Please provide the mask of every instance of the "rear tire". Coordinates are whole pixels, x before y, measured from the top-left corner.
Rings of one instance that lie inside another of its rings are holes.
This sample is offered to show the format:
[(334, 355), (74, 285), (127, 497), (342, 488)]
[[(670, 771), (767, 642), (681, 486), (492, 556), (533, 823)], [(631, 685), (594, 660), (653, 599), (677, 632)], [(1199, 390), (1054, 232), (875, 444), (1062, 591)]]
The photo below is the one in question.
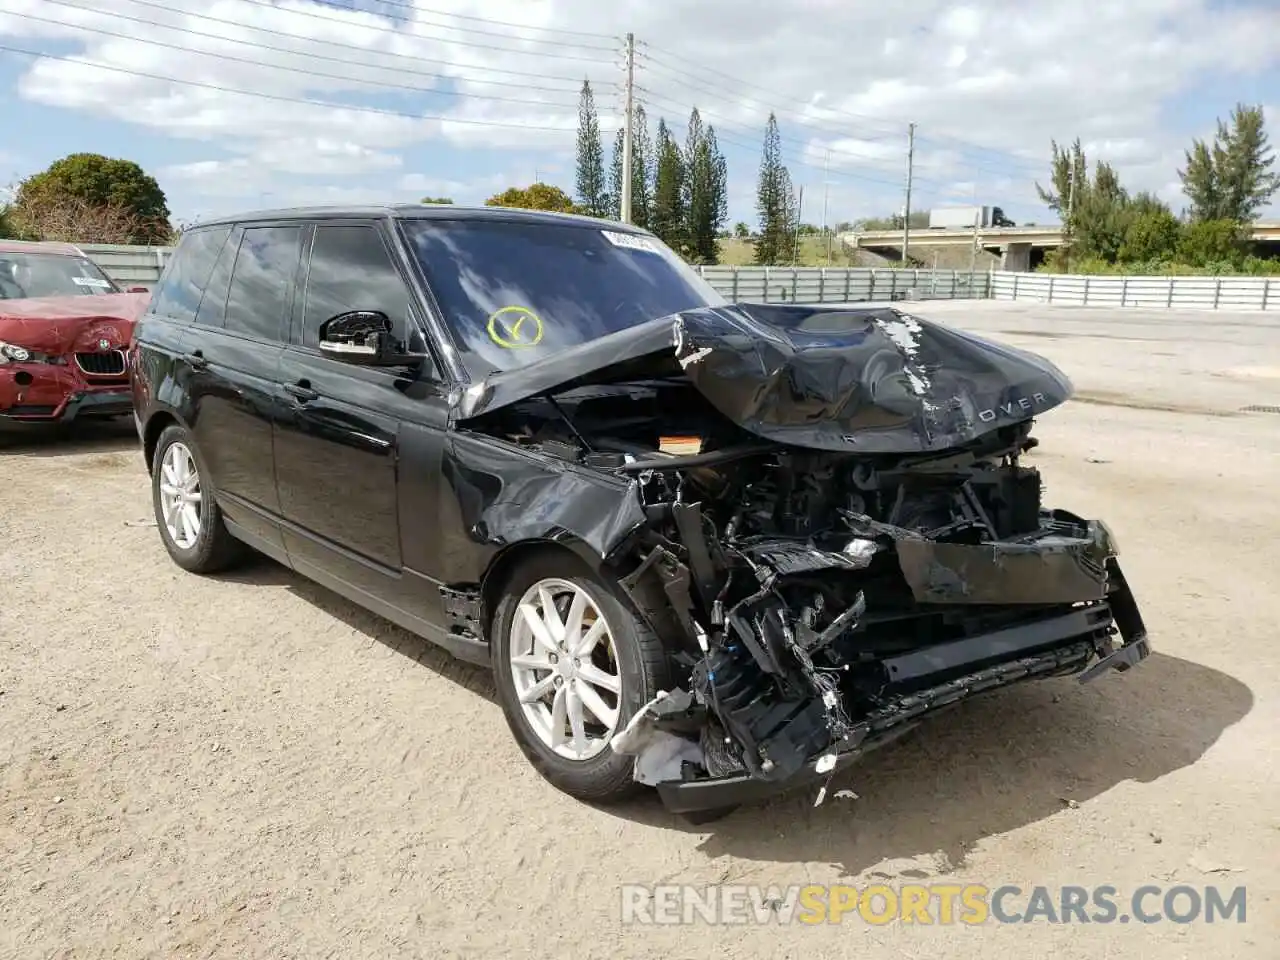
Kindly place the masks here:
[(244, 557), (245, 549), (227, 530), (203, 461), (191, 435), (184, 427), (173, 423), (161, 433), (153, 452), (152, 471), (153, 508), (163, 544), (175, 563), (189, 572), (207, 574), (225, 570)]
[[(616, 586), (606, 583), (577, 558), (565, 552), (547, 552), (527, 559), (515, 568), (505, 584), (491, 622), (490, 642), (499, 698), (510, 729), (526, 758), (545, 779), (565, 793), (584, 801), (613, 802), (632, 797), (644, 789), (633, 779), (634, 757), (613, 752), (609, 741), (665, 685), (667, 658), (661, 643), (647, 625), (621, 600)], [(544, 619), (548, 599), (556, 616)]]

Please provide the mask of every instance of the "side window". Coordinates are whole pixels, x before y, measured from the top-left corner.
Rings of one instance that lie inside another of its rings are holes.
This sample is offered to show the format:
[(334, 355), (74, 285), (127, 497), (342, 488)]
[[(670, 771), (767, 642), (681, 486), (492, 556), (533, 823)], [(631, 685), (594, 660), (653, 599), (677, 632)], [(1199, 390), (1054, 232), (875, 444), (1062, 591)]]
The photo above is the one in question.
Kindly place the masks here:
[(387, 314), (392, 322), (395, 337), (403, 343), (408, 340), (411, 329), (409, 318), (410, 294), (377, 230), (371, 226), (339, 225), (319, 225), (316, 229), (307, 281), (303, 315), (303, 346), (318, 347), (320, 324), (340, 313), (356, 310), (377, 310)]
[(239, 245), (239, 234), (233, 231), (229, 240), (224, 244), (209, 278), (194, 321), (196, 325), (220, 328), (224, 326), (225, 312), (233, 266), (236, 259)]
[(211, 272), (230, 231), (230, 227), (213, 227), (185, 232), (150, 300), (149, 312), (188, 324), (194, 319)]
[(303, 228), (299, 226), (284, 227), (258, 227), (246, 229), (237, 254), (226, 306), (225, 327), (228, 331), (263, 339), (281, 341), (282, 325), (289, 302), (289, 296), (298, 261), (299, 243)]

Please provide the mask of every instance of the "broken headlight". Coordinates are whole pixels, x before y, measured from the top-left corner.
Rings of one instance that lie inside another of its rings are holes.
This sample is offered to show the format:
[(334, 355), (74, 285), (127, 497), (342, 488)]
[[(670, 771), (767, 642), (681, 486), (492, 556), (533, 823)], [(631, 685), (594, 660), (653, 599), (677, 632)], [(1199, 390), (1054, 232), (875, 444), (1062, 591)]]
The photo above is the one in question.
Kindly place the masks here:
[(10, 362), (27, 362), (32, 360), (32, 352), (26, 348), (16, 345), (0, 341), (0, 364)]

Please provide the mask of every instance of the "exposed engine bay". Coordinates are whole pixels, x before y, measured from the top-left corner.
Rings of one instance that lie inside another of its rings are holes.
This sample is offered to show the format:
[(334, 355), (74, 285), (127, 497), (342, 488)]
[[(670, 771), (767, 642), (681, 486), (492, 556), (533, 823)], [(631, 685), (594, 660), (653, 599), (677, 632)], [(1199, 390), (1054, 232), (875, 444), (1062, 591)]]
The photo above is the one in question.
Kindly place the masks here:
[[(1113, 667), (1125, 670), (1147, 654), (1145, 630), (1115, 559), (1115, 545), (1105, 524), (1044, 507), (1042, 477), (1025, 459), (1038, 443), (1031, 435), (1037, 387), (1001, 397), (1009, 416), (986, 416), (995, 405), (932, 402), (940, 368), (921, 356), (921, 337), (900, 346), (897, 365), (881, 363), (880, 383), (841, 383), (825, 396), (798, 378), (795, 356), (760, 364), (759, 338), (724, 362), (723, 337), (698, 336), (699, 321), (677, 323), (675, 354), (683, 369), (548, 392), (504, 405), (475, 423), (485, 432), (578, 469), (627, 478), (645, 518), (604, 560), (658, 635), (680, 639), (672, 654), (678, 686), (647, 705), (613, 741), (613, 750), (636, 755), (636, 780), (657, 785), (672, 809), (693, 811), (721, 803), (699, 798), (698, 785), (728, 778), (760, 784), (789, 782), (805, 772), (818, 776), (909, 727), (916, 718), (976, 692), (1027, 678), (1085, 672), (1082, 680)], [(849, 410), (870, 427), (938, 437), (937, 443), (867, 442), (848, 427)], [(849, 401), (858, 391), (877, 398), (873, 409)], [(691, 368), (720, 360), (717, 379)], [(804, 403), (778, 404), (779, 384)]]

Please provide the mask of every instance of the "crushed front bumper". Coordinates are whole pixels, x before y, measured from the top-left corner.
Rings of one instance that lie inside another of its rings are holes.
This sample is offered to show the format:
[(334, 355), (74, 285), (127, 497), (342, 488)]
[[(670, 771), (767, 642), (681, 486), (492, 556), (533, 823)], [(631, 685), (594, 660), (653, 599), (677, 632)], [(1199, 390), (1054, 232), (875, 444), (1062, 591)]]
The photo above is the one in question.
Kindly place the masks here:
[(26, 431), (68, 424), (80, 418), (126, 415), (132, 411), (132, 399), (128, 383), (114, 378), (109, 382), (92, 382), (69, 364), (56, 365), (27, 363), (23, 364), (11, 363), (0, 367), (0, 431)]
[[(1125, 671), (1150, 655), (1150, 645), (1138, 607), (1114, 557), (1106, 561), (1109, 588), (1106, 600), (1050, 618), (909, 652), (883, 661), (893, 682), (928, 681), (928, 677), (950, 675), (954, 678), (895, 697), (855, 724), (849, 736), (817, 756), (810, 757), (799, 772), (783, 780), (769, 780), (744, 774), (712, 778), (664, 781), (655, 785), (663, 804), (674, 813), (693, 814), (754, 802), (826, 779), (910, 730), (925, 718), (974, 695), (1029, 680), (1076, 674), (1082, 684), (1112, 670)], [(970, 663), (978, 668), (959, 677), (953, 675)], [(1117, 632), (1121, 639), (1119, 647), (1112, 639)]]

